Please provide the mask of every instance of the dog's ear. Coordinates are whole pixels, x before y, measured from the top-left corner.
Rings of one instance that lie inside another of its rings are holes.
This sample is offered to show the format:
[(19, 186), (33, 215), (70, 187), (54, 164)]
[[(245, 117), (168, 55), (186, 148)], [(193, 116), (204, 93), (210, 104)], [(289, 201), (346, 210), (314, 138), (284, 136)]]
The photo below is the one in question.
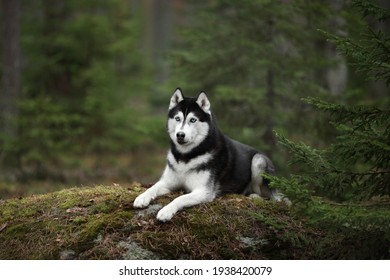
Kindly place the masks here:
[(169, 110), (171, 110), (173, 108), (180, 102), (184, 99), (183, 95), (180, 88), (177, 88), (172, 97), (171, 98), (169, 106)]
[(196, 101), (196, 102), (204, 112), (208, 113), (206, 114), (211, 114), (210, 107), (211, 109), (211, 105), (210, 102), (205, 93), (206, 92), (201, 92), (198, 97)]

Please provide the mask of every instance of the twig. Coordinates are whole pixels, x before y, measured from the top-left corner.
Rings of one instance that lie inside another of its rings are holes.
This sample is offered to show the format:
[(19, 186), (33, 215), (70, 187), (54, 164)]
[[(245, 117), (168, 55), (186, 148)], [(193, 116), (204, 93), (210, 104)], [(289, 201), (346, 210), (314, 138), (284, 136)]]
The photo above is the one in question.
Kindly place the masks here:
[(8, 223), (4, 223), (4, 224), (0, 226), (0, 234), (8, 225)]

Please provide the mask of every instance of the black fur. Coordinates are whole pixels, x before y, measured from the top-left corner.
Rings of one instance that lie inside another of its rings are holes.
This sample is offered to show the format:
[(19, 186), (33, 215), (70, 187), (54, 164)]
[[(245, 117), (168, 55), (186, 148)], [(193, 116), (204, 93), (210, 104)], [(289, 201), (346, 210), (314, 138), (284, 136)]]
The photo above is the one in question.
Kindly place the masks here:
[[(251, 165), (253, 156), (259, 152), (251, 147), (231, 139), (219, 131), (214, 115), (211, 116), (203, 111), (196, 102), (196, 98), (191, 98), (185, 97), (182, 101), (168, 112), (168, 118), (173, 118), (179, 110), (184, 113), (184, 118), (191, 111), (198, 117), (200, 122), (208, 122), (210, 128), (208, 135), (201, 144), (188, 153), (183, 154), (178, 151), (173, 141), (171, 139), (171, 151), (177, 163), (181, 161), (186, 163), (196, 157), (210, 152), (213, 156), (211, 160), (196, 167), (196, 171), (208, 170), (212, 170), (211, 179), (214, 182), (221, 182), (217, 194), (234, 193), (243, 193), (251, 180)], [(272, 162), (266, 157), (267, 167), (266, 172), (273, 173), (274, 169)], [(167, 166), (173, 166), (169, 162)]]

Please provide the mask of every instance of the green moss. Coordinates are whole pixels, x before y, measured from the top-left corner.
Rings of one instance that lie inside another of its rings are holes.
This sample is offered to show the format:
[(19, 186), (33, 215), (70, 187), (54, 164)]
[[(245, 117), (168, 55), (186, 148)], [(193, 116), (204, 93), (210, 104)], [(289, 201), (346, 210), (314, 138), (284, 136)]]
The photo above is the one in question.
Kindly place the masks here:
[[(252, 199), (239, 195), (230, 195), (218, 198), (212, 202), (180, 211), (169, 223), (159, 223), (155, 217), (156, 213), (138, 215), (139, 209), (133, 209), (132, 204), (136, 196), (145, 190), (142, 186), (136, 184), (128, 188), (117, 186), (98, 186), (87, 188), (72, 188), (49, 194), (2, 201), (0, 205), (0, 225), (3, 229), (0, 233), (0, 259), (57, 259), (63, 257), (81, 259), (116, 259), (138, 254), (126, 254), (126, 246), (118, 246), (135, 242), (143, 248), (167, 259), (187, 258), (192, 259), (303, 259), (342, 258), (346, 256), (361, 256), (359, 250), (362, 240), (353, 235), (349, 236), (308, 223), (294, 213), (293, 209), (281, 203)], [(155, 203), (165, 205), (180, 194), (175, 193), (158, 199)]]
[(7, 224), (0, 234), (0, 244), (2, 248), (0, 255), (0, 259), (34, 259), (57, 258), (62, 248), (76, 248), (80, 251), (95, 245), (94, 241), (100, 233), (104, 234), (105, 230), (123, 225), (125, 218), (130, 219), (132, 215), (124, 213), (136, 195), (131, 195), (126, 188), (97, 186), (92, 188), (73, 188), (54, 193), (20, 199), (8, 200), (2, 203), (1, 208), (0, 225)]

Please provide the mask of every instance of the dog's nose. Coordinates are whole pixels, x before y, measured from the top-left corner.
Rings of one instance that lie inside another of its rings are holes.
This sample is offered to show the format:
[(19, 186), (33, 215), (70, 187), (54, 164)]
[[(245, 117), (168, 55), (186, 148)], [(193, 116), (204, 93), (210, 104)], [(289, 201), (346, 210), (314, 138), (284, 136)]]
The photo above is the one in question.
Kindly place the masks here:
[(178, 132), (176, 135), (178, 140), (181, 141), (183, 141), (185, 137), (185, 133), (183, 132)]

